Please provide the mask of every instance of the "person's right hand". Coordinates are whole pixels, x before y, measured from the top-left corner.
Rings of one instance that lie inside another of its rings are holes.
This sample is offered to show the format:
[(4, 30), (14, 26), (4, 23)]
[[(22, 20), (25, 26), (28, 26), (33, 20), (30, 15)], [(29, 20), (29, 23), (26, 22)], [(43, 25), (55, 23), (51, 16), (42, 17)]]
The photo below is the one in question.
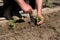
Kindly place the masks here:
[(22, 3), (24, 4), (20, 5), (21, 9), (26, 13), (33, 12), (33, 11), (32, 7), (28, 4), (26, 3)]

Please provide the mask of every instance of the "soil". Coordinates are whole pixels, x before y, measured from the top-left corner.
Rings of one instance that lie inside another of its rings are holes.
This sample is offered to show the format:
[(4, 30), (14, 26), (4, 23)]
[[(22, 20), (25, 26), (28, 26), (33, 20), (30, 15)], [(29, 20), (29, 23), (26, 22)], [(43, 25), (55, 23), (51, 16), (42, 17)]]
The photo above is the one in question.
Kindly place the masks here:
[(45, 14), (43, 14), (45, 18), (45, 22), (41, 25), (40, 26), (36, 26), (32, 27), (31, 25), (26, 22), (16, 23), (14, 31), (13, 29), (10, 29), (10, 25), (9, 27), (8, 22), (4, 21), (0, 26), (0, 40), (60, 40), (60, 11), (58, 11), (56, 12)]

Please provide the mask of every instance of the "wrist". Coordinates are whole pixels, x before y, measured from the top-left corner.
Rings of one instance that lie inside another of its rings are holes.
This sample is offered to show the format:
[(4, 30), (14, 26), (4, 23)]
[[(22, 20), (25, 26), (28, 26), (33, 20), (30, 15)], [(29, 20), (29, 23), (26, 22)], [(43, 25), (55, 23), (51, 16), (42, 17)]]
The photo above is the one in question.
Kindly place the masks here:
[(38, 16), (42, 15), (42, 12), (38, 12), (37, 14)]
[(23, 0), (16, 0), (16, 1), (18, 4), (22, 4), (26, 2)]

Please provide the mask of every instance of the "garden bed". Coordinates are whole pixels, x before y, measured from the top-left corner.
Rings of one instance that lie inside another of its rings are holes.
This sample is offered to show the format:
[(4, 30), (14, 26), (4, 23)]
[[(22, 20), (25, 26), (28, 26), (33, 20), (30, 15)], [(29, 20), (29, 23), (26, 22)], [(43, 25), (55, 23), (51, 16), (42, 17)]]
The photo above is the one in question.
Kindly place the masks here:
[[(13, 29), (10, 29), (10, 26), (8, 25), (8, 22), (5, 21), (0, 25), (0, 40), (60, 40), (60, 10), (57, 11), (54, 11), (54, 10), (57, 10), (57, 9), (54, 9), (55, 8), (51, 9), (51, 11), (49, 11), (49, 12), (48, 11), (45, 11), (45, 15), (43, 11), (43, 14), (45, 18), (45, 22), (41, 25), (40, 26), (35, 26), (33, 27), (26, 22), (18, 23), (16, 24), (16, 27), (14, 31)], [(53, 11), (53, 12), (52, 12)], [(47, 13), (48, 12), (48, 13)], [(8, 20), (9, 21), (9, 20)], [(4, 26), (3, 25), (4, 25)]]

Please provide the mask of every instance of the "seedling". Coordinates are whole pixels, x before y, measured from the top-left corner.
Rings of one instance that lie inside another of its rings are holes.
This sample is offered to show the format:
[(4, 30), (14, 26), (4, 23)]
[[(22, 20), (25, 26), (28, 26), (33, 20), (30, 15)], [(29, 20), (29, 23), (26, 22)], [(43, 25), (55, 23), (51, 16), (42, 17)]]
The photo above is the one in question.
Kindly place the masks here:
[(14, 19), (10, 21), (10, 26), (15, 30), (16, 21), (18, 20), (14, 20)]
[(12, 20), (11, 19), (10, 24), (12, 27), (16, 24), (16, 20)]
[(19, 18), (15, 16), (13, 16), (13, 20), (10, 20), (10, 26), (15, 30), (16, 21), (20, 19)]
[(38, 17), (38, 22), (40, 22), (42, 20), (41, 17)]

